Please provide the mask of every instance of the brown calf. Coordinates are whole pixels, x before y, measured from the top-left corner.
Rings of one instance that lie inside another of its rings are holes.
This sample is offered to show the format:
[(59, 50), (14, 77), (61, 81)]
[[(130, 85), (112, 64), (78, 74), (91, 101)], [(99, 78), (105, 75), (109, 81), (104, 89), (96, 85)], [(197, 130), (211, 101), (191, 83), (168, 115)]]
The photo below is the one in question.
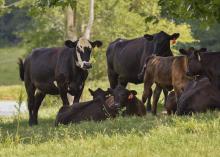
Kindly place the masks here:
[(174, 56), (166, 57), (154, 56), (150, 56), (146, 61), (146, 68), (144, 76), (144, 91), (142, 97), (142, 101), (145, 102), (149, 96), (151, 91), (151, 87), (155, 82), (157, 86), (154, 92), (153, 97), (153, 109), (151, 113), (156, 114), (157, 107), (157, 103), (162, 89), (166, 87), (169, 91), (173, 88), (174, 88), (176, 99), (178, 99), (184, 88), (189, 79), (186, 75), (187, 67), (187, 57), (183, 56)]

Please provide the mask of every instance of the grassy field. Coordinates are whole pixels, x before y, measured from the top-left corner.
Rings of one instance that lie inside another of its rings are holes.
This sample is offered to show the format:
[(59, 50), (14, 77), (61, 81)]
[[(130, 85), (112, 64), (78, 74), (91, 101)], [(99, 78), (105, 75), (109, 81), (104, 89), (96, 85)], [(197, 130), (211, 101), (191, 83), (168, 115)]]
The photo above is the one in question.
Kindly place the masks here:
[(147, 157), (199, 157), (203, 156), (218, 157), (220, 152), (220, 113), (218, 112), (195, 115), (188, 117), (181, 117), (160, 115), (156, 117), (149, 114), (144, 118), (134, 117), (118, 118), (97, 123), (93, 122), (84, 122), (80, 124), (65, 126), (54, 127), (54, 118), (59, 106), (55, 105), (52, 107), (43, 107), (40, 112), (40, 122), (39, 126), (29, 127), (26, 114), (21, 116), (20, 127), (17, 130), (17, 118), (0, 118), (0, 156), (14, 157), (35, 156), (49, 156), (58, 157), (62, 156), (97, 157), (116, 157), (114, 156)]
[(0, 85), (11, 85), (18, 84), (20, 83), (19, 78), (18, 68), (17, 63), (18, 58), (23, 56), (22, 55), (26, 52), (25, 51), (23, 48), (13, 47), (15, 48), (4, 48), (0, 49)]
[[(160, 114), (153, 116), (150, 114), (144, 117), (119, 117), (115, 119), (110, 119), (99, 123), (91, 122), (85, 122), (78, 124), (74, 124), (67, 126), (54, 127), (54, 120), (57, 112), (61, 104), (60, 97), (47, 96), (39, 112), (39, 126), (28, 127), (28, 114), (24, 112), (20, 117), (16, 116), (12, 117), (0, 117), (0, 157), (36, 157), (51, 157), (69, 156), (86, 157), (204, 157), (218, 157), (220, 154), (220, 112), (211, 112), (204, 114), (198, 114), (191, 116), (180, 117), (174, 116), (168, 116)], [(17, 58), (22, 55), (23, 51), (22, 49), (11, 48), (11, 49), (0, 50), (0, 74), (0, 100), (17, 100), (20, 92), (25, 92), (23, 85), (19, 80), (16, 62)], [(101, 81), (87, 81), (81, 101), (91, 100), (91, 96), (89, 95), (88, 88), (95, 89), (99, 87), (104, 89), (108, 89), (108, 83), (105, 79)], [(140, 99), (143, 89), (143, 85), (129, 85), (129, 88), (137, 90)], [(160, 103), (160, 111), (163, 109)], [(160, 99), (161, 103), (163, 98)]]
[[(74, 125), (54, 127), (54, 120), (61, 103), (60, 99), (57, 97), (48, 96), (43, 103), (42, 107), (39, 112), (39, 126), (28, 127), (28, 113), (22, 114), (18, 126), (18, 117), (0, 117), (0, 157), (5, 157), (43, 156), (47, 157), (49, 156), (58, 157), (62, 156), (97, 157), (113, 157), (117, 156), (136, 157), (195, 157), (207, 156), (214, 157), (218, 157), (220, 153), (220, 112), (208, 113), (182, 117), (161, 115), (153, 116), (150, 114), (142, 118), (138, 117), (119, 117), (115, 119), (110, 119), (103, 122), (96, 123), (94, 122), (85, 122)], [(104, 81), (101, 83), (91, 81), (86, 83), (85, 92), (83, 95), (83, 101), (91, 99), (87, 89), (89, 87), (94, 89), (98, 87), (106, 88), (108, 84)], [(20, 91), (21, 86), (13, 86), (9, 87), (0, 88), (0, 94), (4, 89), (6, 94), (9, 91), (13, 91), (14, 95), (11, 98), (16, 98)], [(137, 90), (140, 96), (142, 89), (142, 85), (138, 86), (130, 85), (130, 88)]]

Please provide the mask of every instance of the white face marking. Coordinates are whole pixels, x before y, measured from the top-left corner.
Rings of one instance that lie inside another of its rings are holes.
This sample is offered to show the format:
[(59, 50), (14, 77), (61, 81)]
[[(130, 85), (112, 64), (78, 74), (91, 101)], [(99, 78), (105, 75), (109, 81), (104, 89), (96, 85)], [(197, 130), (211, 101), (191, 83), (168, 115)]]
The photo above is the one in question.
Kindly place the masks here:
[[(76, 50), (77, 57), (78, 61), (77, 60), (76, 65), (80, 67), (81, 68), (83, 68), (83, 66), (86, 61), (82, 61), (82, 59), (80, 55), (80, 53), (85, 53), (84, 52), (84, 48), (87, 47), (91, 49), (92, 49), (92, 47), (89, 41), (85, 38), (81, 37), (78, 41), (77, 43)], [(81, 52), (78, 51), (78, 49), (81, 51)]]
[(79, 48), (81, 52), (82, 51), (84, 54), (84, 48), (87, 47), (91, 49), (92, 47), (89, 41), (86, 39), (82, 37), (78, 40), (77, 44), (78, 50)]

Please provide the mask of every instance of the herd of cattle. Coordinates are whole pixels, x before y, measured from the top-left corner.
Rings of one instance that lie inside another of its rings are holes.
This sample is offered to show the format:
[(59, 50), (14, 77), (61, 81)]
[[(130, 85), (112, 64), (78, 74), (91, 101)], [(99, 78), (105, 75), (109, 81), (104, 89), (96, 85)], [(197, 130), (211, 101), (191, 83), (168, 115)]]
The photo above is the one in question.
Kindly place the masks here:
[[(165, 107), (168, 114), (176, 113), (178, 115), (190, 114), (194, 112), (204, 112), (208, 110), (220, 109), (220, 52), (208, 52), (206, 48), (202, 48), (198, 50), (191, 47), (187, 50), (183, 49), (179, 50), (182, 55), (178, 56), (174, 56), (170, 48), (170, 42), (174, 43), (181, 34), (177, 33), (170, 35), (162, 31), (152, 35), (147, 34), (142, 37), (130, 40), (122, 39), (117, 39), (109, 44), (106, 54), (107, 62), (107, 69), (110, 86), (106, 91), (98, 88), (94, 91), (89, 89), (90, 94), (93, 96), (93, 100), (85, 102), (79, 102), (82, 93), (84, 88), (85, 81), (88, 75), (88, 69), (93, 68), (90, 62), (90, 55), (93, 48), (102, 46), (102, 42), (97, 40), (93, 42), (82, 37), (74, 42), (69, 40), (65, 41), (65, 46), (57, 48), (43, 48), (35, 49), (23, 60), (19, 59), (20, 80), (24, 81), (27, 94), (27, 99), (29, 114), (29, 125), (34, 125), (38, 124), (38, 111), (43, 100), (46, 94), (56, 95), (60, 94), (63, 104), (58, 113), (55, 121), (55, 125), (62, 124), (76, 123), (85, 120), (91, 120), (98, 121), (117, 116), (120, 111), (123, 116), (135, 115), (142, 116), (146, 115), (146, 111), (152, 111), (155, 115), (157, 111), (157, 104), (162, 90), (165, 97)], [(137, 84), (144, 83), (144, 89), (141, 102), (136, 96), (137, 91), (125, 89), (128, 83), (132, 83)], [(69, 104), (67, 94), (74, 96), (73, 104)], [(155, 82), (156, 86), (152, 91), (152, 86)], [(151, 98), (153, 94), (152, 109), (151, 108)], [(144, 104), (147, 100), (146, 109)]]

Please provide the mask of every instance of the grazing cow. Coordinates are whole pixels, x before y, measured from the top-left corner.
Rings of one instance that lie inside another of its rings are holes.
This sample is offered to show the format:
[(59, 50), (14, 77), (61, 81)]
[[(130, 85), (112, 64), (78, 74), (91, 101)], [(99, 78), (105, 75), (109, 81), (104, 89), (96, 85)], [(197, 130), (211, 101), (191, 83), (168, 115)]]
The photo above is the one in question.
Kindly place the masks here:
[[(175, 33), (171, 35), (168, 34), (162, 31), (161, 32), (151, 35), (147, 34), (142, 37), (134, 39), (128, 40), (122, 39), (118, 39), (109, 44), (106, 54), (107, 60), (108, 74), (108, 78), (110, 83), (110, 87), (113, 89), (119, 84), (125, 87), (127, 87), (126, 86), (128, 82), (138, 84), (143, 83), (143, 78), (139, 79), (138, 76), (142, 69), (144, 64), (145, 58), (153, 54), (160, 56), (171, 56), (173, 55), (170, 48), (170, 40), (174, 41), (179, 37), (179, 33)], [(151, 106), (150, 101), (148, 101), (147, 106), (147, 110), (149, 111), (151, 110)], [(165, 94), (167, 93), (166, 91)]]
[(146, 59), (146, 65), (143, 67), (148, 67), (144, 70), (144, 89), (142, 97), (142, 102), (145, 102), (148, 97), (148, 100), (150, 95), (151, 97), (151, 87), (155, 82), (157, 86), (157, 87), (154, 92), (153, 97), (153, 108), (152, 113), (156, 115), (157, 109), (157, 105), (160, 95), (162, 88), (166, 88), (166, 89), (170, 90), (174, 88), (176, 99), (178, 99), (184, 88), (189, 79), (186, 74), (187, 68), (187, 57), (185, 56), (172, 56), (166, 57), (156, 56), (152, 56)]
[(71, 123), (78, 123), (82, 121), (87, 121), (91, 120), (96, 121), (100, 121), (104, 120), (108, 118), (115, 118), (118, 113), (118, 106), (115, 105), (113, 100), (112, 97), (113, 96), (107, 97), (108, 93), (108, 92), (103, 91), (103, 92), (98, 89), (99, 90), (94, 91), (90, 90), (92, 93), (96, 98), (90, 101), (86, 102), (78, 103), (74, 103), (73, 105), (69, 106), (62, 106), (59, 111), (56, 118), (55, 122), (55, 126), (57, 126), (59, 124), (66, 124), (64, 125)]
[(184, 91), (179, 99), (177, 103), (177, 115), (183, 115), (190, 114), (196, 112), (204, 112), (208, 110), (220, 109), (220, 91), (215, 85), (211, 84), (211, 83), (207, 77), (204, 77), (198, 80), (194, 80), (189, 82)]
[(168, 95), (166, 100), (165, 107), (167, 111), (167, 114), (170, 115), (175, 113), (177, 109), (177, 105), (176, 101), (175, 92), (173, 91), (171, 91)]
[(206, 75), (210, 80), (213, 85), (217, 86), (218, 89), (220, 89), (220, 61), (219, 63), (220, 57), (220, 52), (207, 52), (206, 48), (201, 48), (200, 50), (196, 50), (193, 48), (191, 48), (191, 49), (187, 51), (188, 50), (181, 49), (180, 53), (187, 55), (189, 64), (188, 68), (187, 75), (191, 76), (202, 75)]
[(87, 77), (88, 73), (88, 69), (91, 68), (91, 64), (89, 61), (92, 48), (101, 46), (103, 42), (99, 41), (92, 42), (84, 38), (80, 38), (80, 39), (74, 42), (67, 40), (65, 43), (66, 47), (52, 48), (41, 48), (33, 50), (31, 54), (25, 58), (24, 63), (20, 58), (19, 63), (20, 77), (22, 81), (24, 81), (27, 94), (28, 107), (29, 113), (29, 125), (34, 125), (38, 124), (38, 111), (41, 104), (46, 94), (56, 95), (60, 94), (64, 106), (70, 105), (67, 98), (67, 93), (68, 93), (74, 96), (74, 102), (79, 102), (80, 97), (82, 93), (84, 87), (84, 83)]
[(114, 89), (110, 89), (108, 90), (114, 97), (114, 101), (116, 106), (124, 107), (126, 108), (124, 112), (123, 113), (124, 116), (129, 115), (127, 116), (131, 116), (135, 115), (138, 116), (142, 116), (146, 115), (146, 110), (144, 105), (136, 96), (137, 92), (134, 90), (128, 90), (122, 86), (118, 86)]

